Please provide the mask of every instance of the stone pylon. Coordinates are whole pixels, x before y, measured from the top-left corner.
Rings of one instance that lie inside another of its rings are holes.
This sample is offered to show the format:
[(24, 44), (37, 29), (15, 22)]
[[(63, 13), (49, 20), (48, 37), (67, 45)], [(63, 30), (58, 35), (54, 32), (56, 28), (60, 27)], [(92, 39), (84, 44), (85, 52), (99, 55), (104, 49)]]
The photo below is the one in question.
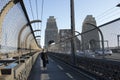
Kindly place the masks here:
[[(85, 33), (81, 35), (82, 39), (82, 49), (85, 50), (93, 50), (93, 51), (97, 49), (100, 49), (100, 42), (99, 33), (97, 29), (94, 30), (86, 33)], [(82, 33), (90, 30), (94, 28), (95, 28), (96, 25), (96, 22), (95, 18), (91, 15), (87, 15), (83, 23), (82, 29)], [(95, 25), (95, 26), (89, 25), (92, 24)], [(90, 23), (90, 24), (86, 24), (86, 23)]]
[(56, 20), (54, 17), (55, 16), (50, 16), (47, 20), (47, 22), (45, 32), (45, 47), (48, 47), (50, 40), (52, 42), (53, 40), (56, 44), (58, 41), (58, 30)]

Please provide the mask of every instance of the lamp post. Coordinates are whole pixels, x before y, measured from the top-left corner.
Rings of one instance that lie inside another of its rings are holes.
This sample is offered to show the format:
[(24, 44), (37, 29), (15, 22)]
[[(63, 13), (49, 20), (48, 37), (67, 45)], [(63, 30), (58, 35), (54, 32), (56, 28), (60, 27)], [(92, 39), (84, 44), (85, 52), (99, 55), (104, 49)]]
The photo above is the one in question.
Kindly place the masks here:
[[(75, 29), (75, 24), (74, 11), (74, 0), (70, 0), (70, 7), (71, 21), (71, 35), (74, 36), (75, 36), (75, 31), (74, 33)], [(71, 41), (71, 45), (72, 59), (73, 65), (76, 65), (75, 52), (76, 51), (75, 48), (76, 50), (75, 45), (75, 38), (72, 38)]]

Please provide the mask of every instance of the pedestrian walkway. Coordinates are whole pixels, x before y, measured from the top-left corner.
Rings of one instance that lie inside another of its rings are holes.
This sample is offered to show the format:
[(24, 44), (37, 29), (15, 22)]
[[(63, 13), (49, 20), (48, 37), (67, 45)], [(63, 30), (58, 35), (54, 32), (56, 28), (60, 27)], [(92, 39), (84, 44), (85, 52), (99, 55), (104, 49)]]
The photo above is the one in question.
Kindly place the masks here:
[(42, 63), (40, 57), (38, 57), (33, 67), (29, 76), (28, 80), (91, 80), (87, 78), (79, 73), (76, 73), (76, 71), (72, 70), (68, 67), (63, 64), (59, 63), (61, 64), (59, 64), (54, 60), (50, 58), (49, 59), (49, 64), (47, 64), (47, 69), (45, 69), (42, 67)]

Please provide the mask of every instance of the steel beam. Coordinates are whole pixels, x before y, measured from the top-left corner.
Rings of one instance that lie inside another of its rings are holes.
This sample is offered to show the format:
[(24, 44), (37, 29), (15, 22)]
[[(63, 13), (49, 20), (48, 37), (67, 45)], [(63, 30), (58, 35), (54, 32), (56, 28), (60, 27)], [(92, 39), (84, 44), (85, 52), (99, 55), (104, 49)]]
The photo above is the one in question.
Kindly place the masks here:
[[(21, 35), (24, 30), (28, 25), (29, 27), (29, 23), (28, 23), (24, 25), (21, 29), (18, 36), (18, 48), (19, 50), (20, 46)], [(30, 24), (38, 22), (41, 22), (41, 20), (32, 20), (34, 21), (30, 21)], [(36, 30), (32, 32), (40, 31), (41, 30)]]

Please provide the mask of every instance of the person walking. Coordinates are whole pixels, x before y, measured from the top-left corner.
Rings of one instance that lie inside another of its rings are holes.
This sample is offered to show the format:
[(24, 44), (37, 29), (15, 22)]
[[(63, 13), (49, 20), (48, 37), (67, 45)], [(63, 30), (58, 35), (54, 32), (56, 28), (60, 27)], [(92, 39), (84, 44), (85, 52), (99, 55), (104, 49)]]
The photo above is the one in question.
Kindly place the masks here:
[(48, 63), (48, 58), (47, 53), (43, 50), (41, 53), (41, 57), (43, 65), (43, 68), (46, 68), (46, 64)]

